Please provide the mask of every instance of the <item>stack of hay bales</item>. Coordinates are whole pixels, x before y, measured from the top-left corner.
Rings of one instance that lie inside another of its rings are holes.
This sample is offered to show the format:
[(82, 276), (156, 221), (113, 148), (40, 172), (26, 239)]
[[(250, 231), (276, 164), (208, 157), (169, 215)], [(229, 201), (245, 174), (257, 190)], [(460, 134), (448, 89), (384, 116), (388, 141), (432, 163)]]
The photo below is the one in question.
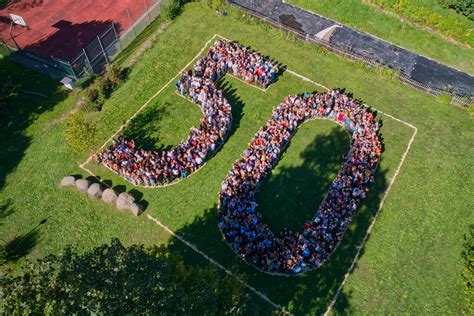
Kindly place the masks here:
[(78, 191), (83, 193), (87, 193), (90, 198), (95, 199), (102, 199), (102, 201), (108, 204), (114, 204), (118, 210), (122, 211), (129, 210), (136, 216), (139, 216), (144, 210), (143, 206), (136, 201), (134, 196), (129, 193), (125, 192), (118, 194), (113, 189), (109, 188), (104, 189), (104, 188), (100, 183), (94, 182), (84, 179), (77, 179), (72, 176), (67, 176), (61, 180), (60, 185), (62, 187), (75, 187)]

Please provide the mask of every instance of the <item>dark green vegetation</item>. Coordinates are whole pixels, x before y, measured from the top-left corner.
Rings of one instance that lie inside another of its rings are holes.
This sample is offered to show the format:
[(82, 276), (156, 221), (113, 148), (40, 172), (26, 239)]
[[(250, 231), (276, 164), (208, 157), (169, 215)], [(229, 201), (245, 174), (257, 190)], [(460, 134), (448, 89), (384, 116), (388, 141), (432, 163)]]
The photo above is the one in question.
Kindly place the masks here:
[[(10, 314), (151, 314), (167, 315), (196, 314), (204, 315), (245, 314), (248, 309), (248, 298), (245, 294), (243, 284), (235, 282), (234, 278), (227, 276), (222, 277), (216, 267), (187, 267), (179, 256), (169, 254), (165, 247), (146, 247), (134, 245), (126, 248), (117, 239), (113, 239), (110, 245), (102, 245), (83, 254), (78, 254), (74, 248), (68, 247), (58, 256), (51, 255), (33, 264), (24, 265), (20, 276), (7, 277), (0, 279), (0, 289), (5, 313)], [(254, 311), (259, 306), (251, 306), (250, 310)]]
[[(315, 1), (309, 0), (288, 0), (293, 4), (320, 14), (349, 26), (374, 35), (398, 45), (469, 73), (474, 74), (474, 32), (474, 22), (463, 16), (444, 8), (435, 0), (398, 1), (394, 0), (326, 0)], [(397, 16), (389, 13), (394, 12)]]
[(447, 8), (452, 9), (459, 13), (464, 15), (469, 18), (469, 19), (474, 20), (474, 2), (471, 0), (438, 0), (440, 4)]
[(474, 225), (471, 225), (468, 232), (464, 236), (464, 248), (462, 252), (462, 256), (464, 261), (464, 267), (462, 271), (462, 280), (464, 288), (466, 299), (466, 306), (465, 310), (467, 314), (474, 314)]
[[(134, 66), (127, 79), (104, 104), (102, 111), (88, 113), (86, 118), (97, 124), (97, 139), (93, 147), (99, 147), (138, 109), (196, 55), (206, 41), (216, 33), (240, 42), (329, 87), (342, 87), (368, 104), (417, 126), (419, 131), (399, 176), (385, 202), (382, 213), (336, 306), (335, 312), (395, 314), (435, 313), (439, 314), (460, 313), (464, 304), (460, 274), (462, 270), (462, 237), (473, 220), (474, 200), (471, 193), (474, 149), (474, 124), (466, 110), (438, 103), (437, 99), (362, 67), (294, 39), (264, 24), (245, 18), (231, 10), (228, 17), (217, 15), (202, 3), (190, 3)], [(1, 117), (1, 146), (0, 203), (0, 238), (7, 242), (36, 231), (34, 238), (22, 253), (32, 259), (58, 253), (68, 244), (74, 244), (81, 253), (117, 237), (125, 245), (144, 243), (148, 245), (168, 243), (168, 249), (183, 256), (186, 264), (199, 265), (206, 264), (205, 260), (146, 218), (148, 212), (235, 273), (246, 273), (249, 284), (264, 292), (273, 301), (286, 307), (296, 314), (318, 314), (323, 312), (340, 284), (399, 163), (414, 130), (383, 115), (378, 115), (383, 121), (382, 134), (386, 147), (372, 192), (360, 208), (339, 248), (322, 268), (299, 277), (272, 277), (258, 272), (244, 264), (224, 243), (217, 227), (216, 205), (221, 183), (254, 134), (271, 115), (271, 111), (287, 94), (320, 89), (286, 72), (266, 93), (226, 76), (220, 84), (233, 105), (234, 127), (226, 144), (200, 171), (175, 186), (159, 189), (135, 189), (134, 193), (148, 204), (145, 214), (137, 219), (128, 213), (120, 213), (98, 201), (93, 201), (71, 189), (59, 189), (58, 184), (62, 176), (80, 173), (78, 165), (88, 157), (88, 151), (74, 155), (65, 144), (63, 118), (79, 96), (65, 94), (56, 84), (1, 59), (0, 80), (12, 72), (25, 89), (41, 91), (47, 98), (21, 94), (8, 100), (7, 115)], [(341, 154), (348, 150), (347, 135), (336, 124), (316, 120), (302, 126), (271, 176), (263, 184), (259, 199), (265, 219), (275, 231), (286, 225), (302, 230), (303, 221), (314, 214), (337, 169)], [(125, 132), (152, 147), (163, 148), (177, 143), (188, 134), (189, 127), (199, 119), (199, 109), (188, 101), (175, 95), (172, 86), (154, 99)], [(90, 164), (103, 178), (122, 190), (134, 188), (103, 168)], [(15, 268), (24, 256), (15, 256), (4, 267)], [(297, 194), (302, 205), (281, 205)], [(261, 308), (271, 308), (267, 303), (253, 296)], [(273, 196), (280, 201), (279, 205), (268, 199)]]

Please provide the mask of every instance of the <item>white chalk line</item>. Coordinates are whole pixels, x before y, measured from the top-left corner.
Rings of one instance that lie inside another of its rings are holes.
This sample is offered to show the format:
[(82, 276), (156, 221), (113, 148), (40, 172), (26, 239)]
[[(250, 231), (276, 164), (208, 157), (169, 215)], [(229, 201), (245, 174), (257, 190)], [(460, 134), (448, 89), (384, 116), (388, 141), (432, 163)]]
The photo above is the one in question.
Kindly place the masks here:
[[(218, 35), (214, 34), (205, 44), (193, 59), (186, 64), (182, 69), (161, 88), (151, 97), (121, 126), (119, 128), (96, 152), (100, 151), (116, 136), (147, 106), (155, 98), (174, 81), (175, 81), (177, 77), (185, 71), (197, 58), (203, 54), (205, 50), (209, 45)], [(81, 168), (95, 176), (91, 171), (84, 167), (86, 164), (90, 162), (94, 154), (91, 154), (85, 162), (80, 165)]]
[[(376, 222), (380, 214), (386, 199), (392, 188), (400, 172), (402, 166), (410, 150), (415, 138), (418, 131), (417, 127), (407, 122), (401, 120), (391, 115), (377, 109), (373, 107), (372, 108), (378, 112), (413, 129), (414, 131), (410, 140), (408, 143), (405, 151), (401, 158), (400, 162), (392, 177), (379, 205), (378, 209), (361, 243), (357, 248), (356, 254), (349, 268), (344, 276), (344, 278), (334, 296), (330, 302), (324, 316), (328, 316), (330, 312), (334, 306), (343, 288), (347, 282), (349, 276), (352, 272), (360, 256), (360, 254), (368, 238), (371, 233)], [(308, 78), (287, 69), (288, 72), (300, 78), (305, 81), (309, 82), (321, 87), (329, 91), (329, 89), (323, 85), (319, 84)], [(367, 104), (363, 104), (365, 107), (371, 107)]]
[[(205, 44), (194, 58), (190, 61), (172, 78), (161, 88), (147, 101), (121, 126), (119, 128), (100, 148), (88, 157), (86, 161), (79, 165), (80, 168), (88, 173), (96, 179), (100, 180), (100, 178), (93, 172), (85, 166), (91, 161), (95, 153), (100, 152), (103, 148), (127, 126), (144, 108), (150, 104), (150, 102), (160, 94), (174, 81), (199, 57), (203, 54), (205, 50), (212, 42), (216, 37), (226, 40), (230, 42), (230, 40), (218, 34), (214, 34)], [(176, 184), (180, 182), (185, 179), (179, 179), (178, 181), (174, 181), (168, 184), (157, 186), (150, 186), (136, 185), (128, 181), (130, 183), (135, 187), (150, 188), (155, 188), (168, 187)], [(247, 85), (255, 88), (265, 93), (271, 86), (271, 85), (265, 89), (262, 88), (256, 85), (252, 85), (229, 73), (225, 75), (235, 79), (242, 82)], [(200, 170), (204, 166), (203, 164), (196, 172)], [(111, 168), (103, 164), (105, 166), (110, 170), (113, 171)], [(189, 100), (188, 100), (195, 105), (200, 107)], [(108, 184), (103, 183), (108, 187)], [(188, 177), (184, 178), (187, 179)]]
[[(357, 248), (357, 252), (351, 265), (345, 275), (344, 278), (329, 305), (324, 315), (328, 315), (338, 298), (350, 274), (353, 270), (358, 259), (361, 251), (372, 230), (379, 215), (386, 199), (394, 183), (409, 152), (418, 130), (414, 125), (399, 119), (389, 114), (372, 107), (370, 107), (378, 112), (413, 129), (414, 132), (401, 159), (400, 163), (396, 170), (382, 199), (378, 209), (361, 243)], [(232, 274), (230, 271), (198, 249), (193, 245), (185, 240), (180, 236), (176, 234), (167, 227), (157, 220), (148, 215), (148, 217), (156, 222), (161, 227), (191, 248), (202, 255), (211, 262), (229, 274), (233, 276), (240, 282), (250, 289), (260, 297), (271, 304), (273, 306), (278, 308), (287, 313), (281, 305), (274, 303), (264, 294)], [(127, 126), (130, 121), (134, 118), (156, 97), (176, 79), (181, 73), (187, 69), (192, 62), (200, 56), (213, 40), (217, 37), (230, 41), (226, 38), (218, 34), (214, 34), (195, 57), (175, 76), (159, 90), (141, 107), (100, 147), (99, 151), (103, 149), (120, 131)], [(287, 68), (286, 67), (285, 71), (305, 81), (328, 90), (331, 90), (325, 86), (310, 79)], [(92, 160), (93, 154), (83, 163), (79, 167), (90, 174), (94, 177), (99, 179), (98, 176), (84, 166)], [(366, 103), (364, 106), (368, 106)]]
[(210, 262), (234, 278), (240, 283), (242, 284), (262, 299), (274, 307), (280, 310), (286, 314), (291, 314), (280, 305), (275, 303), (268, 298), (265, 294), (258, 290), (253, 287), (236, 275), (226, 268), (221, 264), (203, 252), (193, 244), (189, 242), (181, 236), (170, 229), (170, 228), (163, 224), (157, 219), (148, 214), (147, 213), (147, 217), (158, 225), (169, 234), (183, 243), (194, 251), (202, 256)]

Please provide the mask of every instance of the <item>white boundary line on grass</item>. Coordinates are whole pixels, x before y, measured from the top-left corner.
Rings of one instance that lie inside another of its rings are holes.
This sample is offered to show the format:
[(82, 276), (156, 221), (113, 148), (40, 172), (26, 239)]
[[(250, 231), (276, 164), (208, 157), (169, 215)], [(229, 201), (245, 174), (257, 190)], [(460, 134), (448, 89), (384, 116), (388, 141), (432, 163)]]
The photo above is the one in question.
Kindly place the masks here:
[[(346, 283), (349, 276), (352, 272), (359, 258), (362, 249), (371, 233), (376, 221), (380, 214), (386, 199), (399, 173), (414, 140), (417, 133), (417, 128), (409, 123), (403, 123), (405, 124), (413, 128), (414, 128), (414, 132), (401, 159), (400, 163), (395, 172), (391, 180), (387, 189), (384, 194), (377, 211), (361, 243), (357, 248), (357, 251), (353, 261), (352, 261), (351, 265), (345, 275), (343, 280), (340, 285), (336, 293), (333, 298), (329, 304), (324, 316), (328, 316), (330, 312), (335, 304), (342, 290)], [(399, 121), (398, 119), (394, 118), (395, 120)]]
[[(362, 241), (358, 247), (357, 246), (357, 251), (351, 264), (344, 276), (344, 278), (334, 296), (328, 305), (326, 312), (325, 311), (324, 316), (328, 316), (330, 312), (334, 306), (343, 288), (347, 282), (348, 278), (354, 269), (357, 262), (360, 256), (362, 249), (371, 233), (376, 221), (380, 214), (386, 199), (392, 187), (395, 182), (403, 164), (410, 150), (418, 131), (417, 127), (407, 122), (401, 120), (391, 115), (376, 109), (376, 108), (371, 107), (378, 112), (413, 129), (414, 131), (404, 153), (401, 158), (400, 162), (392, 177), (379, 205), (378, 209)], [(328, 88), (308, 78), (287, 69), (286, 71), (306, 81), (321, 87), (327, 90), (330, 90)], [(364, 106), (369, 107), (366, 103)]]
[[(335, 304), (342, 290), (346, 283), (349, 276), (352, 272), (360, 255), (361, 251), (371, 232), (379, 216), (388, 195), (401, 169), (413, 143), (418, 130), (415, 126), (407, 122), (401, 120), (391, 115), (371, 107), (376, 111), (413, 129), (414, 132), (410, 140), (398, 166), (390, 181), (387, 189), (384, 194), (377, 211), (361, 243), (357, 248), (356, 254), (338, 289), (330, 302), (324, 315), (328, 315)], [(285, 313), (290, 314), (282, 306), (273, 302), (263, 293), (257, 290), (200, 250), (196, 246), (192, 244), (163, 224), (159, 220), (154, 218), (148, 214), (148, 218), (153, 221), (167, 232), (201, 255), (213, 264), (235, 278), (237, 280), (261, 298), (276, 308), (280, 309)], [(200, 56), (213, 40), (217, 37), (227, 40), (228, 39), (215, 33), (205, 44), (196, 56), (185, 66), (147, 101), (100, 147), (98, 151), (102, 150), (114, 137), (118, 134), (155, 98), (165, 89), (184, 71)], [(285, 71), (305, 81), (328, 90), (327, 87), (308, 78), (286, 68)], [(79, 166), (80, 168), (96, 178), (99, 178), (91, 171), (84, 166), (91, 161), (93, 155), (90, 155), (86, 161)], [(366, 103), (363, 105), (369, 107)]]
[(284, 314), (291, 314), (283, 308), (281, 305), (277, 304), (272, 301), (263, 293), (259, 291), (237, 276), (218, 262), (210, 257), (206, 254), (200, 250), (193, 244), (189, 242), (181, 236), (177, 234), (165, 225), (163, 224), (157, 219), (148, 214), (147, 215), (148, 219), (154, 222), (172, 236), (180, 241), (213, 264), (235, 279), (268, 303), (274, 307), (281, 310)]
[[(130, 123), (130, 121), (134, 119), (145, 107), (149, 105), (154, 98), (155, 98), (175, 80), (181, 74), (201, 55), (202, 55), (205, 50), (209, 45), (219, 34), (214, 34), (205, 44), (193, 59), (190, 61), (172, 78), (160, 89), (151, 97), (121, 126), (119, 128), (96, 152), (100, 151), (117, 135)], [(93, 176), (98, 177), (94, 173), (84, 166), (90, 162), (94, 154), (91, 154), (85, 162), (80, 165), (79, 167)]]

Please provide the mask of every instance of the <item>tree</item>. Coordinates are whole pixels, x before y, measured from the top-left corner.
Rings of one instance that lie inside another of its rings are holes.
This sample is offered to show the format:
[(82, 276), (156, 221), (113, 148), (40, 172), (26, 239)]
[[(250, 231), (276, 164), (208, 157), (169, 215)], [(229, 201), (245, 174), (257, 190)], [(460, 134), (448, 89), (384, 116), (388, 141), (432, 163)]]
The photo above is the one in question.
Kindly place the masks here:
[(113, 239), (110, 245), (104, 244), (84, 254), (79, 254), (75, 248), (69, 246), (58, 256), (49, 256), (36, 262), (23, 265), (20, 275), (3, 277), (0, 281), (0, 304), (5, 314), (163, 314), (204, 314), (208, 315), (243, 314), (248, 310), (248, 296), (244, 292), (243, 286), (230, 277), (224, 276), (214, 267), (193, 267), (185, 265), (181, 257), (169, 253), (165, 247), (144, 248), (141, 244), (125, 247), (117, 239)]

